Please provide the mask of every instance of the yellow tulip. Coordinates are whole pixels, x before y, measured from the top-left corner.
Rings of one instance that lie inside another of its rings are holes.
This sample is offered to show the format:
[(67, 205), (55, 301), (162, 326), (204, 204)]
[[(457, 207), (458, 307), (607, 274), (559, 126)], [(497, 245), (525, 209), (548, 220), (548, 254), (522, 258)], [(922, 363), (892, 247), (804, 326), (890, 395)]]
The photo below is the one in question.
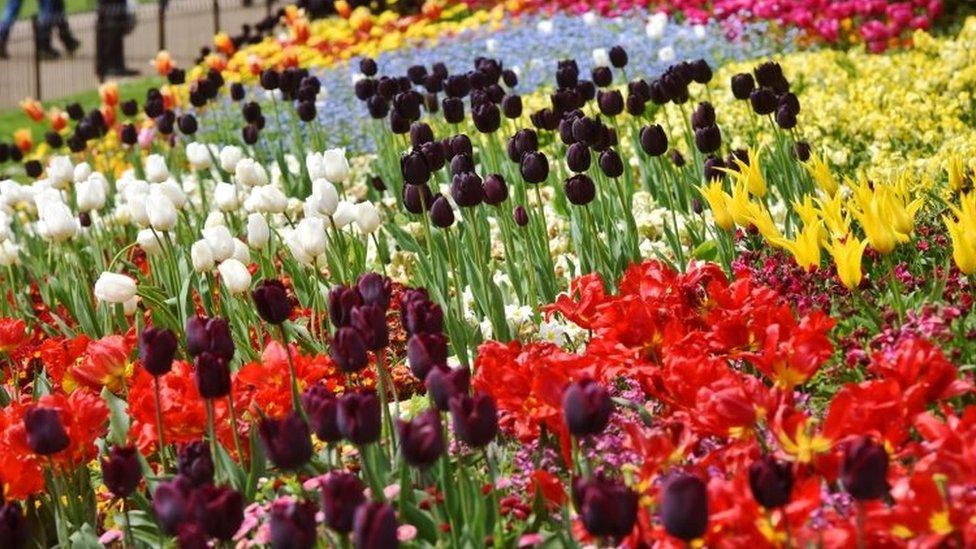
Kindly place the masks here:
[(734, 226), (734, 222), (728, 207), (731, 197), (723, 190), (721, 180), (713, 179), (708, 185), (698, 187), (703, 198), (707, 201), (712, 212), (715, 224), (724, 230), (732, 230)]
[(822, 228), (818, 221), (813, 222), (804, 226), (803, 230), (799, 232), (793, 240), (780, 238), (774, 244), (786, 249), (791, 253), (799, 266), (809, 272), (819, 267), (821, 259), (820, 245), (822, 234)]
[(828, 230), (833, 235), (846, 235), (850, 230), (850, 219), (842, 209), (843, 199), (840, 193), (836, 193), (829, 199), (817, 199), (819, 217), (822, 219)]
[(752, 223), (753, 218), (758, 215), (758, 206), (751, 201), (744, 182), (738, 182), (733, 185), (731, 198), (727, 202), (729, 211), (735, 224), (743, 228), (748, 228)]
[(949, 188), (953, 191), (957, 192), (965, 190), (967, 186), (966, 167), (963, 158), (958, 155), (954, 154), (948, 158), (947, 168)]
[(750, 148), (747, 152), (747, 163), (736, 157), (734, 161), (738, 169), (723, 168), (723, 170), (731, 176), (736, 183), (740, 182), (744, 183), (750, 194), (760, 198), (764, 197), (767, 191), (767, 186), (761, 170), (758, 153)]
[(834, 239), (827, 249), (834, 261), (837, 271), (838, 277), (843, 285), (850, 290), (857, 288), (862, 279), (861, 265), (862, 257), (868, 241), (860, 241), (852, 234), (848, 233), (842, 240)]
[(969, 275), (976, 273), (976, 193), (970, 191), (961, 197), (961, 208), (949, 205), (955, 217), (943, 216), (943, 220), (951, 238), (953, 249), (953, 259), (957, 266), (964, 274)]
[(818, 154), (812, 154), (804, 166), (818, 187), (830, 196), (834, 196), (839, 188), (839, 185), (829, 169), (829, 167)]
[(802, 200), (803, 201), (794, 201), (793, 205), (793, 209), (797, 214), (803, 225), (806, 225), (817, 222), (819, 218), (817, 209), (814, 203), (813, 197), (808, 194), (804, 194)]

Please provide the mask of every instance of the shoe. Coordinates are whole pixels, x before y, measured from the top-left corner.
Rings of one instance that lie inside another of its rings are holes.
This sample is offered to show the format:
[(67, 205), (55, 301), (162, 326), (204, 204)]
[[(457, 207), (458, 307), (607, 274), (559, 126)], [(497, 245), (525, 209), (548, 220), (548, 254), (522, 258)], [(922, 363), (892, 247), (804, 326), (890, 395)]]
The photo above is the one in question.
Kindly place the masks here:
[(62, 42), (68, 55), (72, 55), (81, 47), (81, 42), (73, 36), (69, 35), (69, 36), (62, 38)]
[(109, 77), (130, 77), (137, 76), (141, 74), (138, 70), (131, 69), (123, 67), (124, 68), (112, 69), (107, 70), (104, 76)]
[(60, 59), (61, 55), (58, 51), (49, 46), (45, 47), (38, 47), (37, 54), (40, 59), (47, 61)]

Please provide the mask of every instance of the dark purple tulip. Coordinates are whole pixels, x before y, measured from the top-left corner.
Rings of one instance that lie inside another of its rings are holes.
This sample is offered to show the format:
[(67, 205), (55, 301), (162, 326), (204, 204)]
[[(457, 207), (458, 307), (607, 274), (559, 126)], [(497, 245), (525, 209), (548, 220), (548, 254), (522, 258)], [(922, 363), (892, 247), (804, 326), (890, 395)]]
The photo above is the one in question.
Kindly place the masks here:
[(784, 105), (777, 110), (775, 117), (776, 122), (779, 127), (787, 130), (794, 128), (797, 124), (796, 114), (789, 109), (789, 107)]
[(472, 396), (465, 394), (457, 395), (450, 399), (449, 405), (456, 437), (463, 442), (473, 447), (483, 447), (494, 439), (498, 431), (497, 407), (492, 397), (486, 393), (479, 392)]
[(430, 170), (427, 160), (421, 151), (417, 150), (412, 151), (401, 157), (400, 164), (401, 170), (401, 174), (405, 183), (409, 185), (425, 185), (430, 177)]
[(359, 506), (355, 514), (353, 538), (355, 549), (394, 549), (399, 547), (396, 518), (393, 508), (387, 504), (376, 502), (366, 502)]
[(810, 157), (811, 153), (811, 148), (809, 143), (805, 141), (797, 141), (794, 146), (793, 150), (796, 157), (799, 161), (804, 162), (808, 161)]
[(697, 148), (703, 153), (711, 153), (717, 151), (721, 145), (721, 134), (718, 127), (713, 125), (695, 130), (695, 143)]
[(793, 483), (793, 474), (790, 462), (776, 460), (773, 456), (767, 455), (753, 462), (750, 466), (748, 471), (750, 488), (754, 497), (759, 504), (768, 509), (778, 508), (788, 503), (790, 499)]
[(626, 51), (623, 47), (618, 45), (613, 47), (609, 50), (608, 55), (612, 65), (617, 68), (622, 68), (626, 66), (628, 62), (628, 56)]
[(278, 88), (280, 83), (280, 77), (278, 72), (272, 69), (268, 69), (263, 71), (260, 76), (260, 85), (266, 90), (273, 90)]
[(425, 380), (432, 367), (438, 364), (446, 364), (448, 349), (447, 339), (442, 333), (418, 333), (410, 336), (407, 342), (406, 354), (409, 367), (416, 378), (420, 380)]
[(103, 481), (113, 495), (119, 498), (125, 498), (133, 493), (143, 477), (141, 465), (135, 447), (131, 446), (120, 447), (115, 445), (101, 462)]
[(28, 444), (32, 451), (39, 455), (48, 456), (59, 452), (67, 448), (70, 441), (61, 421), (59, 413), (56, 409), (36, 406), (27, 410), (24, 415), (23, 421), (26, 432)]
[(513, 218), (516, 223), (519, 227), (525, 227), (529, 223), (529, 219), (527, 210), (523, 206), (519, 205), (513, 211)]
[(348, 392), (339, 397), (339, 405), (337, 419), (340, 431), (346, 439), (358, 445), (363, 445), (377, 441), (380, 437), (381, 423), (381, 409), (379, 400), (374, 392), (362, 390), (357, 392)]
[(777, 63), (773, 61), (768, 61), (761, 64), (754, 69), (757, 83), (761, 86), (765, 87), (774, 88), (785, 79), (781, 66)]
[(691, 67), (692, 79), (696, 82), (702, 84), (706, 84), (711, 80), (713, 75), (712, 70), (708, 63), (703, 59), (699, 59), (692, 62)]
[(378, 273), (369, 272), (360, 276), (357, 283), (357, 287), (363, 303), (378, 306), (385, 310), (389, 308), (392, 291), (392, 283), (390, 279)]
[(197, 522), (204, 526), (208, 535), (223, 541), (230, 541), (240, 528), (244, 518), (244, 500), (240, 493), (226, 486), (206, 485), (196, 490), (191, 497), (191, 503), (194, 508)]
[(189, 518), (191, 511), (189, 503), (191, 484), (185, 477), (178, 475), (171, 480), (159, 482), (154, 490), (152, 503), (154, 512), (163, 532), (169, 535), (175, 535), (182, 524)]
[(598, 105), (601, 113), (606, 116), (615, 116), (621, 113), (624, 108), (624, 100), (620, 90), (601, 91), (597, 95)]
[(153, 327), (146, 327), (140, 335), (139, 344), (140, 359), (143, 366), (152, 376), (163, 376), (171, 370), (178, 344), (175, 334), (169, 329)]
[(120, 133), (120, 139), (123, 144), (128, 145), (134, 145), (138, 140), (138, 132), (133, 124), (126, 124), (122, 126)]
[(240, 101), (244, 99), (246, 91), (242, 83), (238, 82), (233, 82), (230, 87), (230, 95), (233, 101)]
[(731, 87), (733, 94), (736, 99), (743, 100), (749, 99), (751, 94), (755, 88), (755, 82), (752, 75), (748, 73), (739, 73), (731, 77)]
[(318, 438), (324, 442), (336, 442), (341, 440), (342, 436), (339, 430), (337, 421), (338, 407), (338, 402), (332, 391), (320, 383), (309, 387), (302, 395), (302, 403), (309, 420), (311, 428)]
[(414, 147), (419, 147), (423, 144), (431, 142), (434, 140), (434, 136), (433, 131), (429, 125), (423, 122), (414, 122), (410, 127), (410, 132), (411, 145)]
[(537, 151), (525, 153), (520, 162), (520, 172), (523, 178), (526, 182), (536, 184), (544, 182), (548, 178), (549, 170), (548, 160), (544, 153)]
[(519, 118), (522, 114), (523, 110), (523, 105), (521, 96), (517, 95), (508, 95), (502, 99), (502, 111), (506, 118), (513, 119)]
[[(464, 134), (459, 134), (451, 137), (447, 140), (450, 148), (452, 158), (461, 155), (466, 155), (470, 158), (473, 154), (473, 145), (469, 137)], [(467, 171), (473, 171), (473, 165)]]
[(754, 112), (760, 115), (765, 115), (773, 113), (776, 109), (777, 105), (777, 101), (775, 93), (771, 90), (767, 88), (758, 88), (751, 92), (749, 96), (750, 103)]
[(608, 423), (613, 409), (613, 404), (608, 391), (604, 386), (591, 379), (586, 378), (579, 381), (572, 383), (565, 389), (562, 402), (565, 420), (570, 432), (577, 436), (596, 434), (602, 431)]
[(436, 407), (445, 412), (449, 410), (450, 400), (455, 396), (468, 394), (470, 390), (470, 382), (471, 374), (469, 368), (461, 367), (453, 369), (447, 366), (446, 361), (432, 364), (424, 379), (428, 394)]
[(709, 513), (708, 504), (708, 494), (706, 485), (697, 476), (681, 473), (668, 480), (663, 490), (660, 505), (660, 517), (668, 534), (687, 542), (703, 536), (707, 529)]
[(311, 122), (316, 118), (317, 112), (315, 102), (311, 100), (299, 102), (296, 108), (296, 112), (300, 120), (304, 122)]
[(501, 114), (497, 106), (493, 103), (483, 103), (472, 108), (472, 118), (477, 129), (482, 133), (491, 133), (499, 129), (500, 125)]
[(210, 352), (204, 352), (196, 357), (194, 362), (196, 367), (195, 376), (198, 391), (203, 399), (215, 399), (222, 398), (230, 394), (231, 386), (231, 378), (229, 365), (227, 360)]
[(445, 161), (445, 152), (443, 142), (427, 142), (419, 146), (419, 149), (425, 160), (430, 171), (434, 173), (443, 168)]
[(195, 316), (188, 319), (186, 325), (187, 348), (190, 356), (196, 356), (204, 352), (208, 352), (229, 361), (234, 355), (235, 347), (227, 320), (219, 317), (211, 318)]
[(358, 476), (352, 473), (333, 471), (327, 475), (321, 483), (321, 488), (323, 496), (323, 509), (325, 522), (328, 527), (338, 532), (345, 534), (351, 532), (353, 528), (356, 509), (366, 501), (365, 486)]
[(885, 448), (868, 437), (863, 436), (857, 438), (846, 446), (841, 467), (840, 477), (845, 490), (855, 499), (861, 501), (879, 499), (888, 493), (889, 487), (887, 476), (889, 464), (889, 457)]
[(685, 166), (686, 162), (682, 154), (677, 150), (673, 150), (670, 156), (671, 160), (675, 167), (680, 168)]
[(281, 324), (291, 315), (292, 305), (282, 281), (274, 279), (261, 281), (252, 291), (252, 298), (259, 315), (270, 324)]
[(626, 111), (633, 116), (641, 116), (645, 112), (646, 106), (646, 99), (642, 96), (633, 93), (628, 95), (625, 102)]
[(359, 65), (359, 70), (366, 76), (374, 76), (377, 72), (378, 68), (376, 63), (373, 59), (368, 57), (365, 57), (360, 60)]
[(725, 173), (723, 170), (728, 167), (722, 159), (712, 155), (707, 158), (704, 163), (703, 171), (706, 181), (710, 181), (716, 179), (724, 179)]
[(242, 138), (245, 143), (250, 145), (254, 145), (258, 141), (259, 137), (259, 128), (253, 124), (248, 124), (242, 128)]
[(465, 116), (464, 109), (464, 103), (462, 99), (455, 97), (445, 97), (442, 101), (441, 106), (441, 110), (447, 123), (453, 124), (457, 124), (463, 121)]
[(574, 142), (567, 148), (566, 157), (567, 165), (571, 171), (578, 173), (586, 172), (589, 168), (591, 163), (591, 155), (588, 147), (583, 142)]
[(0, 505), (0, 546), (4, 549), (20, 549), (26, 546), (30, 535), (28, 523), (19, 503), (11, 501)]
[(462, 172), (452, 177), (452, 182), (450, 188), (452, 196), (456, 204), (460, 207), (473, 207), (481, 204), (485, 196), (485, 190), (481, 179), (475, 172)]
[(584, 173), (579, 173), (566, 180), (564, 188), (566, 196), (570, 203), (581, 206), (588, 205), (595, 197), (595, 185), (591, 178)]
[(586, 529), (592, 536), (619, 538), (629, 535), (635, 523), (638, 505), (638, 494), (620, 482), (596, 477), (575, 479), (572, 486), (572, 493), (574, 504)]
[[(363, 304), (353, 309), (352, 314), (352, 327), (359, 332), (367, 349), (374, 351), (378, 351), (388, 346), (389, 342), (389, 331), (386, 322), (386, 310), (378, 305)], [(352, 350), (354, 354), (359, 350)]]
[(412, 90), (401, 93), (394, 96), (393, 101), (394, 112), (407, 121), (415, 121), (421, 116), (420, 106), (423, 100), (420, 94)]
[(181, 132), (186, 135), (191, 135), (195, 134), (198, 128), (198, 123), (195, 117), (191, 114), (186, 114), (180, 117), (179, 117), (177, 125)]
[(374, 95), (366, 100), (366, 104), (370, 117), (377, 120), (385, 118), (389, 112), (389, 103), (382, 95)]
[(606, 87), (611, 85), (613, 80), (613, 75), (611, 69), (608, 67), (601, 66), (592, 68), (591, 74), (592, 82), (598, 87)]
[(179, 474), (187, 479), (193, 487), (197, 487), (212, 483), (214, 479), (214, 465), (208, 444), (202, 441), (193, 441), (180, 447), (177, 457), (177, 470)]
[(430, 210), (429, 216), (433, 225), (439, 228), (447, 228), (454, 224), (455, 218), (453, 210), (450, 204), (443, 195), (438, 195), (434, 200)]
[(269, 523), (270, 544), (273, 549), (311, 549), (315, 546), (317, 538), (317, 526), (315, 518), (317, 509), (315, 503), (310, 501), (301, 502), (288, 498), (281, 498), (274, 502), (271, 507)]
[(508, 190), (507, 185), (502, 175), (498, 174), (490, 174), (485, 177), (483, 186), (485, 195), (484, 202), (490, 205), (498, 205), (505, 201), (508, 197)]
[(334, 326), (338, 327), (349, 326), (352, 320), (352, 310), (362, 303), (362, 297), (357, 288), (352, 288), (340, 285), (337, 285), (330, 290), (328, 297), (328, 306), (330, 319)]
[(412, 334), (419, 333), (439, 333), (443, 332), (443, 312), (440, 306), (427, 299), (410, 299), (401, 301), (401, 316), (404, 327), (408, 333)]
[(204, 526), (196, 521), (187, 521), (177, 526), (176, 539), (179, 549), (209, 549), (209, 537)]
[(435, 463), (445, 450), (445, 444), (439, 411), (432, 408), (420, 413), (410, 421), (397, 420), (396, 428), (402, 454), (407, 463), (416, 467), (425, 468)]
[(265, 418), (261, 420), (259, 428), (260, 435), (266, 455), (280, 469), (298, 469), (308, 462), (312, 455), (312, 446), (308, 425), (299, 413), (293, 412), (283, 418), (279, 419)]
[(620, 177), (623, 173), (624, 168), (622, 160), (619, 154), (614, 149), (607, 149), (600, 154), (599, 163), (601, 170), (607, 177), (614, 178)]
[(367, 342), (362, 332), (357, 328), (350, 326), (342, 326), (336, 332), (331, 341), (330, 348), (330, 356), (342, 372), (350, 373), (356, 372), (368, 366)]
[(716, 117), (714, 107), (708, 102), (701, 102), (692, 114), (691, 119), (692, 128), (695, 130), (715, 125)]

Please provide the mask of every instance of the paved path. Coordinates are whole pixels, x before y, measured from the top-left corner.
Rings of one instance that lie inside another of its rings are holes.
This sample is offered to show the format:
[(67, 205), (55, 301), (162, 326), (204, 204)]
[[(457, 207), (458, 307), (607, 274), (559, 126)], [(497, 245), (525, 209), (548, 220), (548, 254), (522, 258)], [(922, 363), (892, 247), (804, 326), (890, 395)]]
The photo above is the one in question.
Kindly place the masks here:
[[(97, 87), (98, 81), (94, 69), (96, 16), (93, 12), (70, 15), (70, 27), (83, 44), (72, 58), (41, 62), (41, 99), (50, 100)], [(178, 65), (185, 68), (198, 56), (201, 47), (211, 45), (215, 33), (212, 0), (171, 0), (166, 22), (166, 46)], [(35, 95), (34, 49), (30, 20), (17, 22), (12, 32), (8, 46), (11, 58), (7, 60), (0, 60), (0, 109), (14, 107), (25, 97)], [(158, 5), (146, 4), (139, 7), (137, 27), (125, 39), (125, 52), (128, 65), (146, 75), (156, 74), (150, 63), (157, 51), (158, 39)], [(266, 8), (263, 0), (255, 0), (252, 7), (242, 7), (242, 0), (220, 0), (220, 28), (231, 34), (237, 34), (244, 23), (257, 23), (265, 16)], [(63, 49), (55, 34), (54, 43), (56, 49)]]

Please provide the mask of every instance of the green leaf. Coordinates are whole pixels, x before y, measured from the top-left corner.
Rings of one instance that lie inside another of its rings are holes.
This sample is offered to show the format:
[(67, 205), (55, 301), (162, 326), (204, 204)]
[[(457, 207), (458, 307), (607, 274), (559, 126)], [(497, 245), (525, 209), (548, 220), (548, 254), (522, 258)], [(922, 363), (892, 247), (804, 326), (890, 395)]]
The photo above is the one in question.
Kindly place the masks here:
[(109, 408), (110, 413), (109, 420), (109, 430), (107, 438), (113, 445), (125, 445), (127, 438), (127, 434), (130, 427), (130, 418), (127, 412), (127, 402), (119, 398), (106, 388), (103, 388), (101, 396), (106, 402)]

